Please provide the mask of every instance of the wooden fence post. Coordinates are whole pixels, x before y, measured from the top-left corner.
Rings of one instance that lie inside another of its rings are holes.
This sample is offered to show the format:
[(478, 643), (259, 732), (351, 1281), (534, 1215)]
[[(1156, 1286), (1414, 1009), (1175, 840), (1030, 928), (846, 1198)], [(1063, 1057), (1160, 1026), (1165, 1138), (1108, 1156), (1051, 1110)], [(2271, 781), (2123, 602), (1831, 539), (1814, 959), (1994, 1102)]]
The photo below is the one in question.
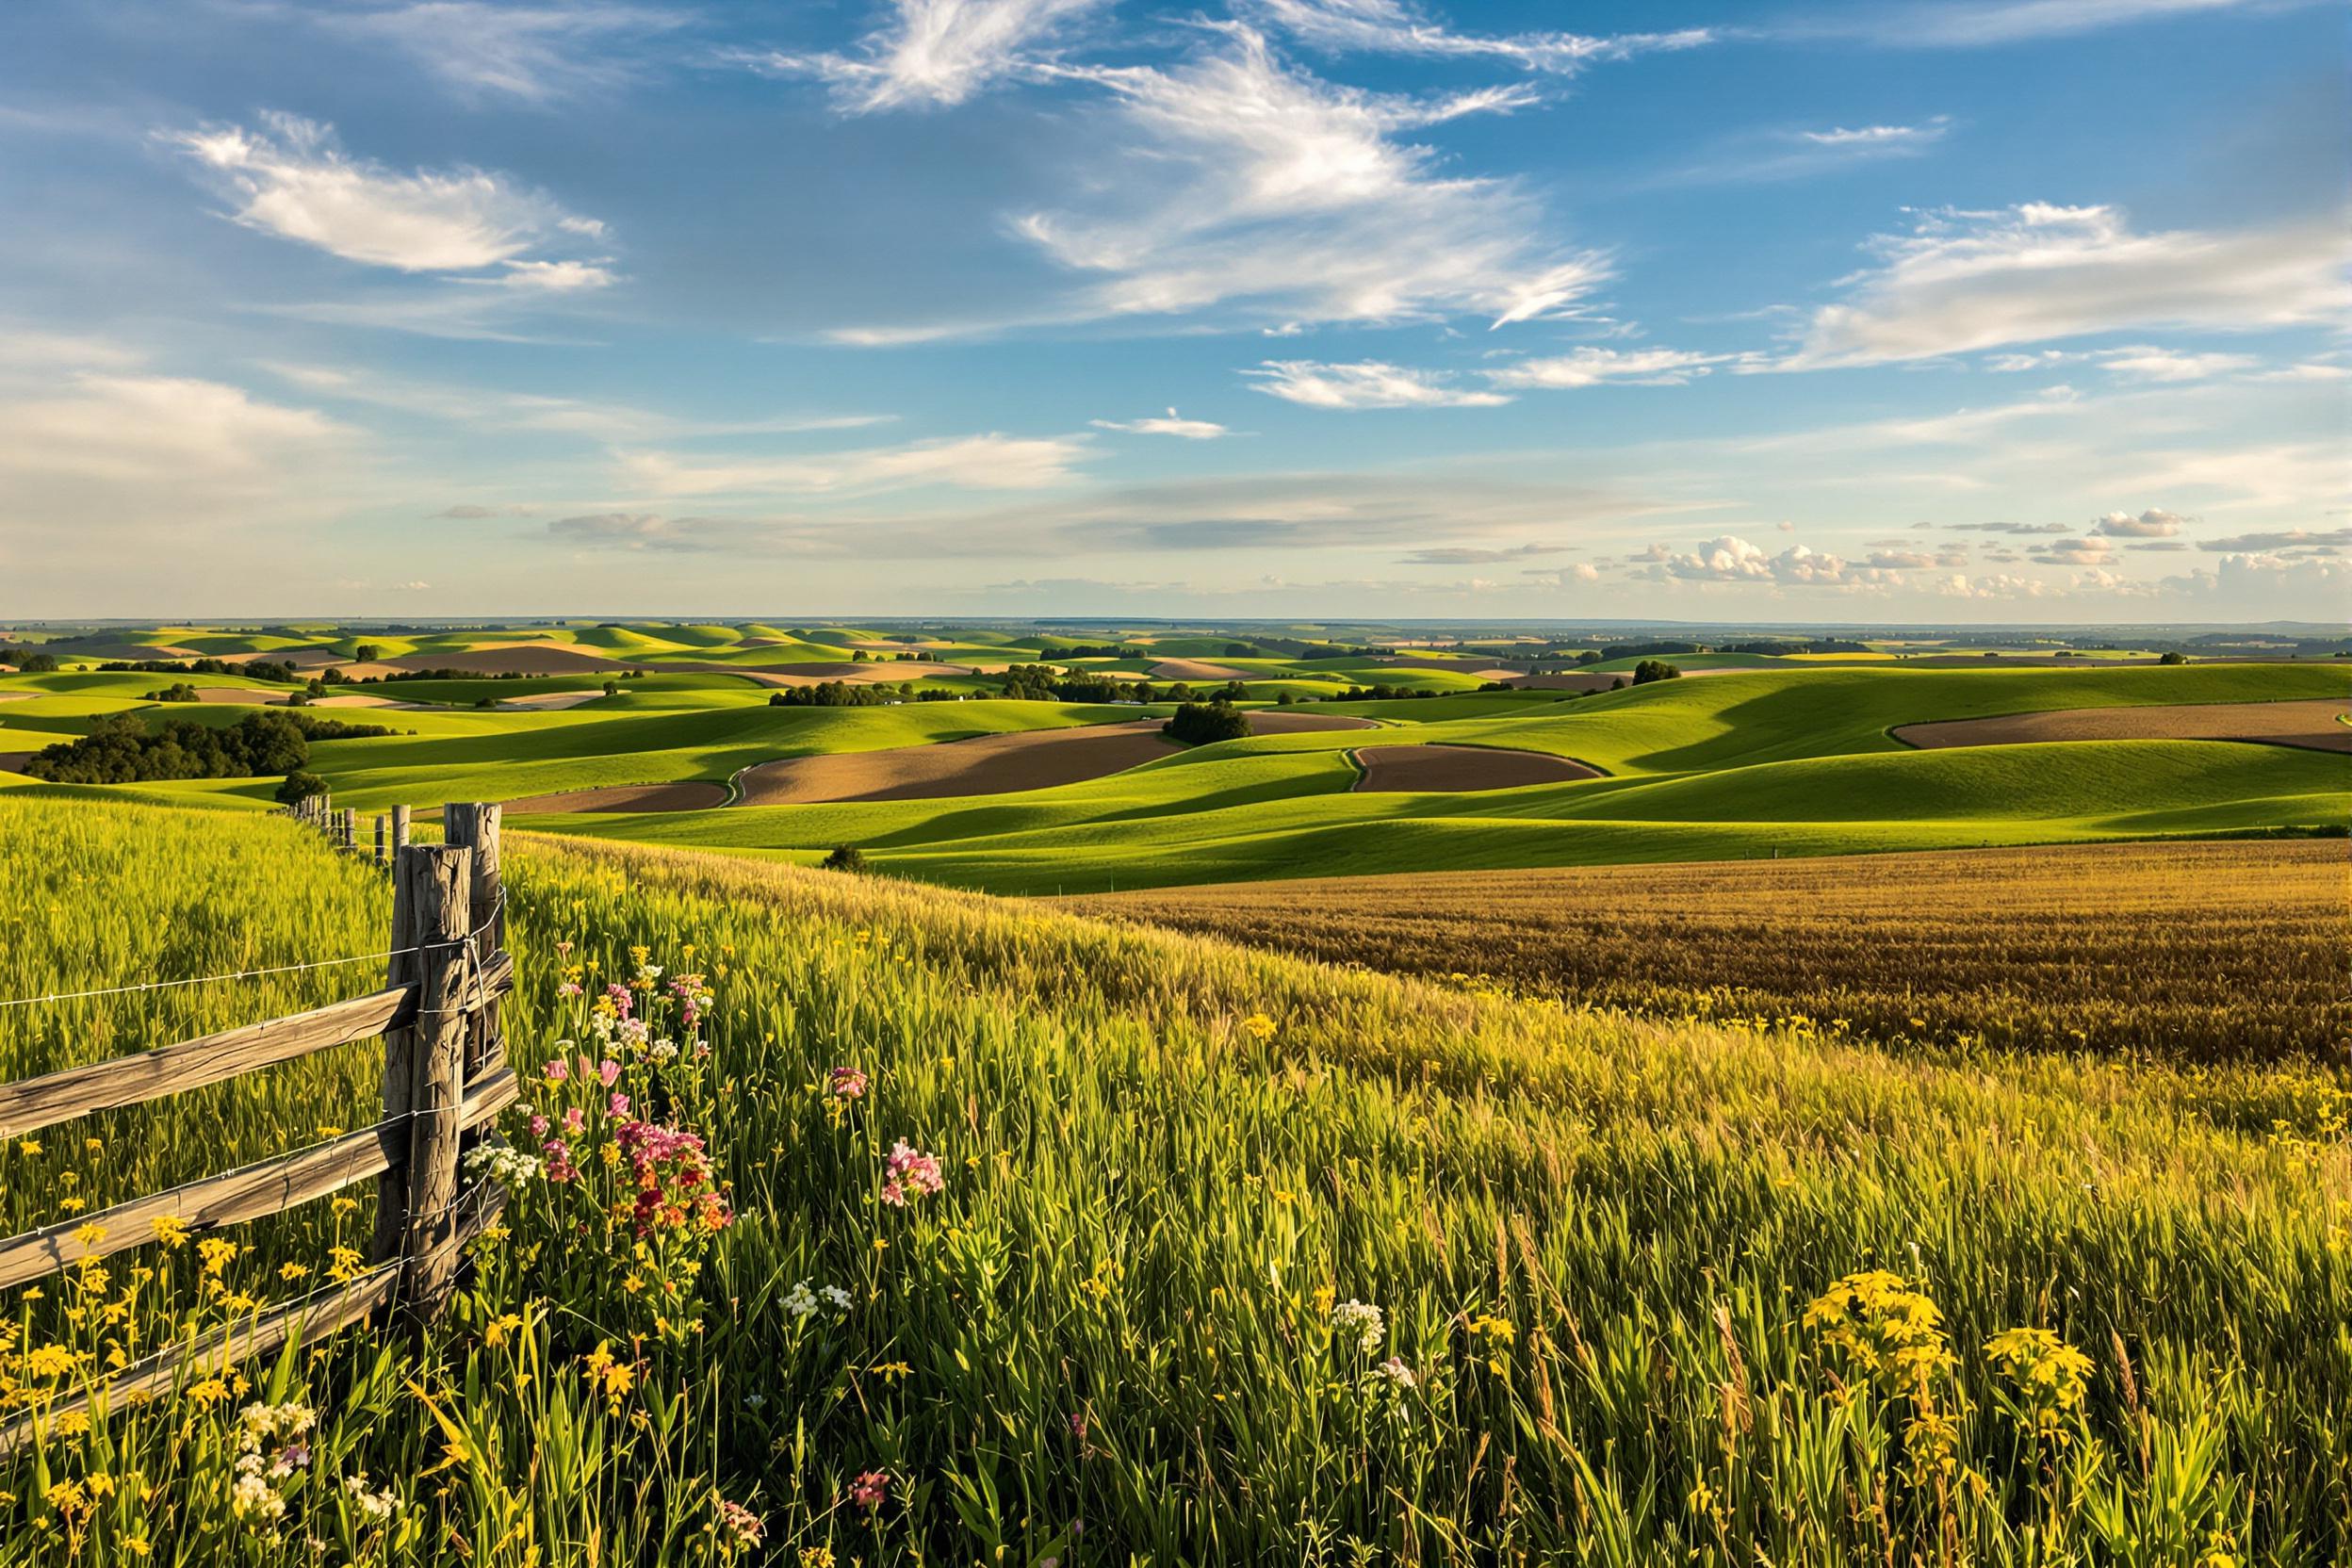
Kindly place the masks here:
[(340, 826), (340, 847), (347, 852), (356, 852), (358, 845), (357, 812), (355, 808), (345, 808)]
[(376, 814), (374, 821), (374, 841), (373, 864), (381, 869), (387, 863), (387, 833), (388, 824), (386, 815), (381, 812)]
[[(443, 809), (445, 842), (472, 851), (469, 901), (476, 928), (476, 951), (484, 958), (503, 949), (505, 920), (501, 899), (500, 855), (501, 805), (480, 803), (448, 803)], [(490, 999), (469, 1016), (464, 1060), (465, 1082), (474, 1082), (502, 1062), (503, 1043), (499, 1005)], [(485, 1128), (466, 1136), (468, 1149), (487, 1135)]]
[[(455, 1272), (460, 1129), (468, 1021), (466, 1005), (479, 969), (470, 937), (472, 851), (459, 846), (411, 845), (401, 856), (399, 874), (414, 923), (412, 972), (418, 986), (416, 1018), (408, 1032), (408, 1135), (404, 1226), (400, 1253), (403, 1265), (397, 1298), (403, 1315), (421, 1324), (439, 1311)], [(395, 1053), (387, 1037), (387, 1080)]]
[[(413, 1021), (385, 1031), (380, 1146), (386, 1167), (378, 1179), (378, 1205), (368, 1261), (380, 1264), (398, 1256), (407, 1227), (409, 1132), (405, 1117), (411, 1105), (417, 1031)], [(404, 847), (395, 858), (390, 950), (385, 981), (386, 989), (412, 984), (417, 975), (415, 948), (418, 923), (408, 857)]]
[(395, 853), (408, 846), (411, 841), (410, 826), (411, 808), (404, 804), (394, 806), (392, 812), (393, 848)]

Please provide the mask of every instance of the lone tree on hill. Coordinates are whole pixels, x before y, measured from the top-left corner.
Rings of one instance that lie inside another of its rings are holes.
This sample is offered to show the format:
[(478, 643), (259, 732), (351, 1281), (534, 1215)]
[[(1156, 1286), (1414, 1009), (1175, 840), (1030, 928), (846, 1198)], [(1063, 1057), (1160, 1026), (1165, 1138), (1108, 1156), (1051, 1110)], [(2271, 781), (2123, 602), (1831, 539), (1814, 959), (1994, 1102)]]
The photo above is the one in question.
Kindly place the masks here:
[(1633, 673), (1633, 684), (1638, 685), (1681, 678), (1682, 673), (1678, 667), (1655, 660), (1643, 660), (1638, 663)]
[(863, 874), (871, 869), (867, 858), (857, 846), (840, 845), (832, 849), (821, 863), (822, 869), (855, 874)]
[(1221, 698), (1209, 704), (1183, 703), (1163, 726), (1163, 734), (1181, 742), (1195, 745), (1247, 737), (1250, 732), (1247, 715)]
[(310, 797), (328, 793), (328, 786), (323, 778), (311, 772), (299, 770), (288, 773), (274, 792), (274, 797), (280, 804), (291, 806)]

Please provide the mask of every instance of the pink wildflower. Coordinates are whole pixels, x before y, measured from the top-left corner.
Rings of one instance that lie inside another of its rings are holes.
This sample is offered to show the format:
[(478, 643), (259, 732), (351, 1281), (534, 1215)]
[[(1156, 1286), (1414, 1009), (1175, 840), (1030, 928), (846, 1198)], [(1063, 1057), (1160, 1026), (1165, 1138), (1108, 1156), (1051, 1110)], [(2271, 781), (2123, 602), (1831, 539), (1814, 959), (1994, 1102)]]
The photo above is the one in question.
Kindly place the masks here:
[(631, 1102), (629, 1096), (615, 1091), (609, 1097), (608, 1111), (613, 1119), (620, 1119), (629, 1118)]
[(917, 1197), (936, 1194), (943, 1190), (944, 1181), (939, 1163), (935, 1155), (916, 1151), (902, 1139), (897, 1140), (886, 1163), (887, 1179), (880, 1192), (882, 1200), (894, 1206), (905, 1206), (910, 1193)]
[(723, 1498), (716, 1500), (717, 1520), (713, 1528), (727, 1547), (739, 1550), (756, 1547), (761, 1544), (765, 1522), (746, 1508)]
[(544, 1075), (548, 1082), (559, 1083), (568, 1080), (570, 1073), (569, 1064), (561, 1057), (547, 1062), (543, 1068)]
[(600, 1063), (596, 1070), (603, 1086), (609, 1089), (618, 1081), (622, 1071), (621, 1066), (617, 1061), (607, 1059)]
[(869, 1471), (859, 1475), (852, 1490), (851, 1498), (859, 1507), (870, 1511), (879, 1507), (887, 1500), (890, 1477), (886, 1471)]
[(834, 1067), (829, 1073), (829, 1089), (834, 1096), (843, 1099), (860, 1099), (867, 1091), (870, 1081), (865, 1072), (851, 1067)]

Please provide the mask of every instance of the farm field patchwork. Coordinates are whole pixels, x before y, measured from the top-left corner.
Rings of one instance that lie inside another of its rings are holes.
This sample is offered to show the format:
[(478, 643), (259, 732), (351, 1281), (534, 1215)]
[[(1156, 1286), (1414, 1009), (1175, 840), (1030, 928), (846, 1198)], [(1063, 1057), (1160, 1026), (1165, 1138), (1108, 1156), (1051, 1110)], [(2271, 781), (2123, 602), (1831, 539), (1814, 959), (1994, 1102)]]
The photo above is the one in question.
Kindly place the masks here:
[[(548, 830), (811, 860), (851, 844), (892, 874), (1014, 893), (1393, 872), (1693, 860), (2341, 827), (2352, 807), (2343, 754), (2209, 739), (2213, 728), (2334, 736), (2348, 680), (2342, 662), (1923, 669), (1903, 662), (1753, 661), (1757, 666), (1583, 694), (1537, 688), (1293, 704), (1248, 699), (1252, 736), (1185, 751), (1152, 732), (1170, 705), (1002, 698), (991, 677), (966, 700), (777, 708), (745, 673), (688, 670), (485, 679), (436, 678), (327, 690), (320, 702), (399, 694), (399, 705), (346, 711), (395, 734), (314, 743), (309, 764), (341, 803), (366, 812), (454, 796), (509, 799)], [(0, 754), (19, 759), (107, 721), (235, 723), (243, 704), (155, 704), (155, 674), (69, 671), (1, 677)], [(220, 808), (266, 806), (275, 781), (205, 779), (97, 786), (131, 796)], [(841, 660), (887, 641), (825, 642), (802, 643), (858, 671), (921, 668)], [(708, 653), (690, 629), (667, 628), (661, 646)], [(249, 681), (257, 703), (286, 695), (286, 682)], [(941, 689), (984, 678), (929, 673), (914, 681)], [(7, 773), (0, 789), (58, 789)], [(1224, 656), (1254, 678), (1268, 659)], [(1995, 744), (1909, 744), (1955, 735)]]

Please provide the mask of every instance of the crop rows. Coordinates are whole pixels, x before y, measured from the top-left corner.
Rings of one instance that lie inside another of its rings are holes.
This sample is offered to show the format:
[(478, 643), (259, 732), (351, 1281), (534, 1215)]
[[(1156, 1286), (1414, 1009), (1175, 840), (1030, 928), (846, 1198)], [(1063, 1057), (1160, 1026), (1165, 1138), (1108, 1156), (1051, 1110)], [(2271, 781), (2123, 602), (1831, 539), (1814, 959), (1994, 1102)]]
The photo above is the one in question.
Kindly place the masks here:
[(1350, 878), (1188, 888), (1070, 901), (1089, 912), (1225, 938), (1315, 958), (1673, 1018), (1771, 1021), (1901, 1044), (2163, 1054), (2198, 1062), (2315, 1056), (2342, 1061), (2352, 1048), (2352, 988), (2346, 988), (2346, 856), (2340, 841), (2129, 844)]

